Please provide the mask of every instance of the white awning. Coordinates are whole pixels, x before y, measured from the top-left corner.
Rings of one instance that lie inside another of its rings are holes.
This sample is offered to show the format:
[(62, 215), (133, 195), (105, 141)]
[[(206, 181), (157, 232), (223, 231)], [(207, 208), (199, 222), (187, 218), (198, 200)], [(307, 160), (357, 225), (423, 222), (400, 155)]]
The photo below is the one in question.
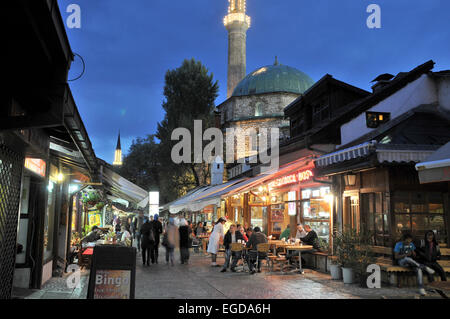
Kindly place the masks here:
[(148, 196), (148, 192), (131, 182), (121, 176), (113, 171), (104, 166), (103, 165), (102, 177), (104, 186), (112, 195), (114, 197), (120, 198), (133, 203), (137, 204), (144, 200)]
[(213, 205), (220, 207), (220, 202), (221, 198), (219, 194), (220, 193), (232, 186), (243, 181), (245, 179), (239, 179), (224, 183), (219, 185), (202, 187), (193, 192), (190, 193), (185, 196), (180, 198), (169, 205), (169, 210), (173, 215), (181, 211), (199, 211), (208, 206)]
[(443, 182), (450, 181), (450, 142), (440, 148), (435, 152), (428, 157), (422, 162), (418, 163), (415, 167), (418, 172), (420, 183), (428, 183)]

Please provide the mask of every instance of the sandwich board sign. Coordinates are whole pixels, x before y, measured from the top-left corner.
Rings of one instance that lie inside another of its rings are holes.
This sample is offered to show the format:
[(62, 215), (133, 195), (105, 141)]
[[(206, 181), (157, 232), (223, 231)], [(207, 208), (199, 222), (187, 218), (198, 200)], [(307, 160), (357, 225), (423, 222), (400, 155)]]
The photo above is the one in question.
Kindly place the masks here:
[(87, 298), (90, 299), (134, 299), (135, 293), (136, 248), (113, 245), (100, 245), (94, 247), (93, 257), (90, 274)]

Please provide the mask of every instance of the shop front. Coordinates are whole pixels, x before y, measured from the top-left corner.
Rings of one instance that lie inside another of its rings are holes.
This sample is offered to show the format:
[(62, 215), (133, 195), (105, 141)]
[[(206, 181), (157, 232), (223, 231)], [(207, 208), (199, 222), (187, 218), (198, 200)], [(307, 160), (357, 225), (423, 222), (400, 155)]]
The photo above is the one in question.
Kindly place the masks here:
[[(373, 245), (391, 247), (405, 233), (410, 233), (417, 239), (422, 239), (426, 231), (433, 230), (441, 244), (448, 244), (449, 222), (449, 191), (448, 184), (444, 182), (424, 184), (419, 183), (419, 176), (412, 163), (421, 162), (434, 151), (424, 146), (420, 150), (416, 145), (410, 146), (394, 146), (372, 143), (367, 143), (321, 157), (316, 162), (317, 174), (331, 176), (336, 197), (338, 210), (336, 221), (339, 225), (338, 229), (343, 230), (349, 227), (358, 231), (369, 231), (373, 236)], [(360, 152), (355, 152), (354, 148), (359, 148)]]
[(313, 167), (307, 167), (293, 173), (274, 179), (267, 184), (268, 194), (267, 198), (270, 202), (268, 218), (268, 234), (279, 237), (289, 223), (291, 230), (291, 236), (295, 236), (296, 228), (296, 224), (308, 224), (318, 235), (319, 239), (328, 243), (331, 241), (331, 228), (332, 198), (330, 186), (326, 181), (320, 181), (314, 179)]

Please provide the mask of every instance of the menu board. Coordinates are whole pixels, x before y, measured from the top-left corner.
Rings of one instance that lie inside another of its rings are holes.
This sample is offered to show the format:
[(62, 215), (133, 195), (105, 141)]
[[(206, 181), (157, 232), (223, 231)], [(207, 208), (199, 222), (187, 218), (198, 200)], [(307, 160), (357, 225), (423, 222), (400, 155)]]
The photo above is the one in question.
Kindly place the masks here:
[(130, 299), (130, 292), (131, 274), (131, 270), (97, 270), (95, 277), (94, 299)]
[(116, 245), (96, 245), (94, 248), (92, 264), (90, 273), (87, 299), (134, 299), (135, 285), (136, 257), (136, 248), (132, 247), (127, 247)]

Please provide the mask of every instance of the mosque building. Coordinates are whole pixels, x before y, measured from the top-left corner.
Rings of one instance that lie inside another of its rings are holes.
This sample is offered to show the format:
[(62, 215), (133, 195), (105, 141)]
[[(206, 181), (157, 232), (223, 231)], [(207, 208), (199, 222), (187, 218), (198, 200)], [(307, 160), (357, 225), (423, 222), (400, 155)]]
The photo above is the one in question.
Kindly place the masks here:
[[(306, 74), (296, 68), (278, 63), (278, 59), (271, 65), (267, 65), (259, 68), (246, 75), (246, 33), (250, 26), (250, 17), (246, 15), (246, 0), (229, 0), (228, 14), (224, 19), (224, 24), (228, 32), (228, 68), (227, 99), (217, 107), (220, 118), (221, 129), (225, 133), (227, 128), (255, 129), (257, 135), (261, 129), (279, 128), (281, 141), (289, 137), (289, 120), (285, 118), (283, 110), (287, 106), (314, 84), (313, 80)], [(239, 143), (235, 139), (235, 150), (234, 159), (247, 158), (256, 155), (258, 151), (254, 141), (249, 140), (248, 135), (243, 143)]]

